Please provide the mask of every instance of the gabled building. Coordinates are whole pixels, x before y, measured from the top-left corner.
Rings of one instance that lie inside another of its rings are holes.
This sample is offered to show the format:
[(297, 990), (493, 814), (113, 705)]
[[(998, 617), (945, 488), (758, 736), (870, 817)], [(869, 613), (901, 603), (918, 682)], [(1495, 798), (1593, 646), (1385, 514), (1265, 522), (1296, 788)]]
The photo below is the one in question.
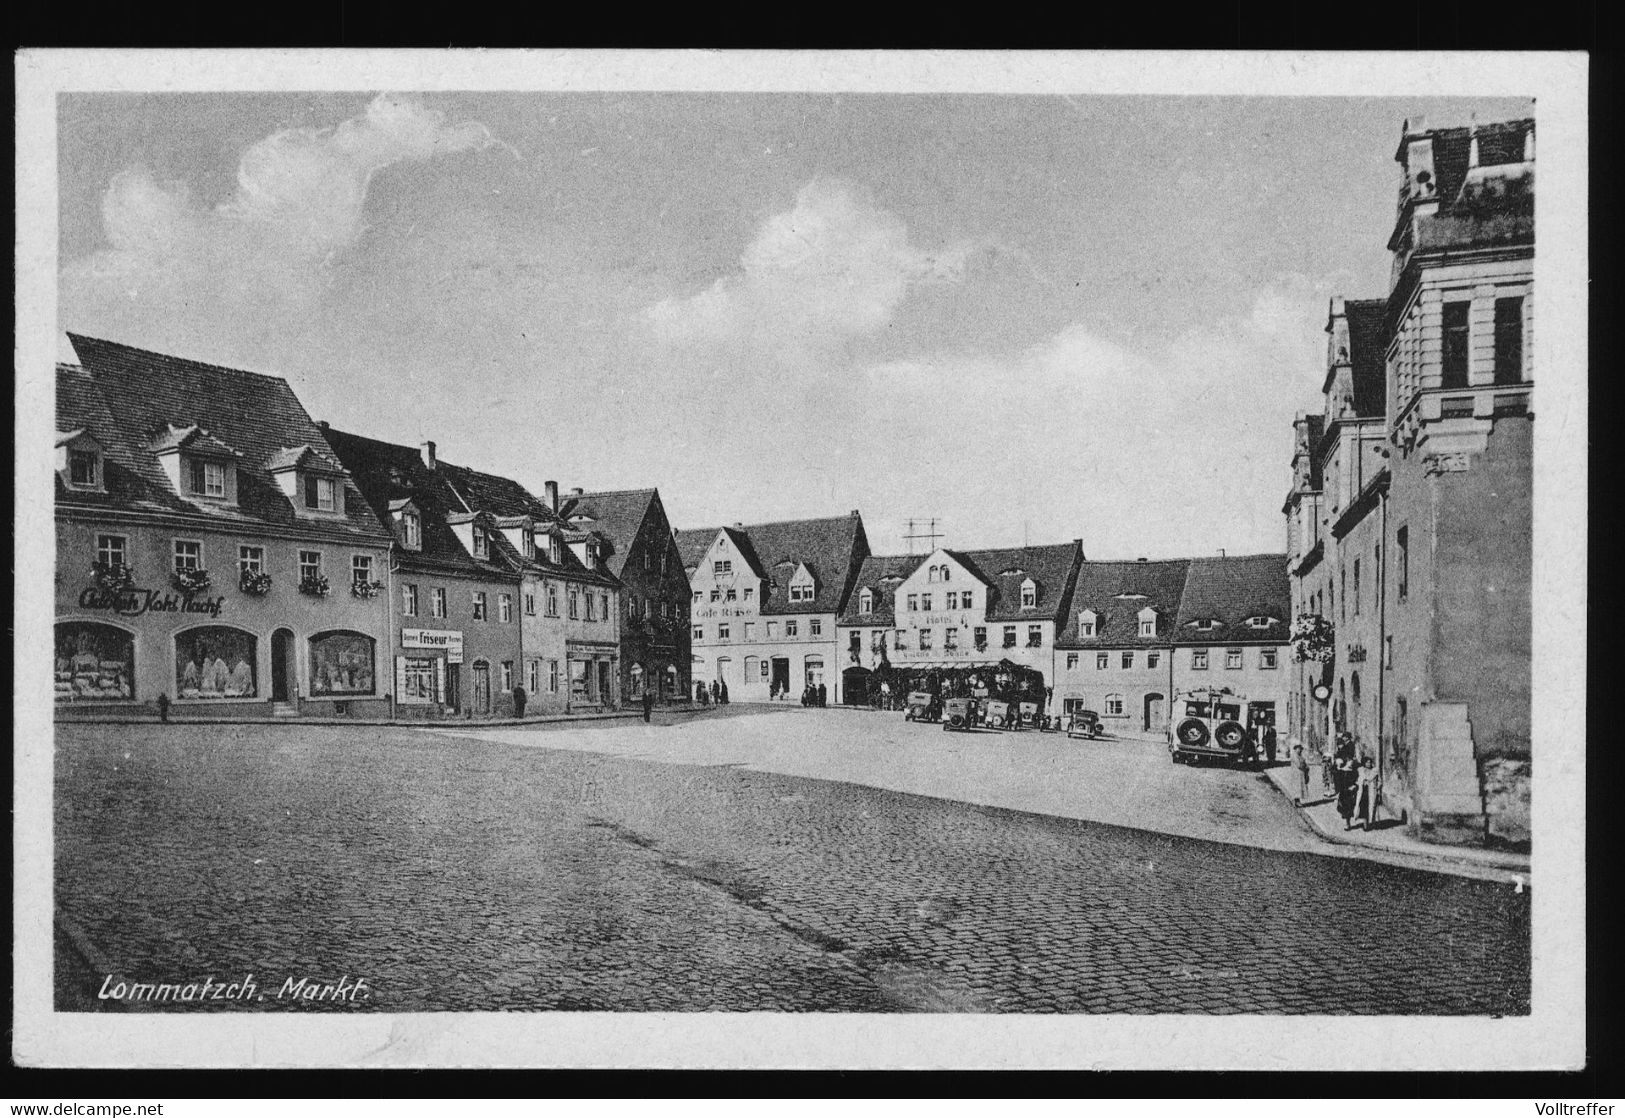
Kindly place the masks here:
[(1054, 648), (1055, 710), (1066, 716), (1077, 710), (1094, 710), (1110, 729), (1158, 733), (1166, 729), (1173, 687), (1173, 652), (1180, 607), (1191, 561), (1185, 559), (1142, 561), (1086, 561), (1081, 565)]
[(1197, 557), (1190, 560), (1172, 632), (1173, 696), (1200, 688), (1227, 689), (1250, 700), (1252, 710), (1271, 711), (1272, 724), (1279, 722), (1287, 697), (1291, 594), (1285, 554), (1261, 554), (1242, 556)]
[(675, 540), (683, 556), (690, 587), (692, 677), (697, 685), (726, 681), (732, 701), (798, 700), (807, 688), (825, 687), (829, 703), (841, 703), (836, 624), (869, 549), (860, 514), (855, 510), (847, 516), (679, 531)]
[(841, 702), (845, 705), (861, 705), (875, 701), (873, 676), (890, 664), (889, 650), (896, 630), (895, 599), (897, 588), (925, 562), (926, 555), (907, 556), (869, 556), (863, 560), (845, 607), (837, 621), (838, 641), (841, 648)]
[(148, 708), (162, 696), (179, 716), (388, 716), (391, 701), (389, 601), (383, 594), (392, 538), (285, 380), (69, 334), (80, 364), (57, 369), (55, 695), (60, 709)]
[(905, 671), (997, 666), (1003, 659), (1037, 670), (1051, 687), (1054, 676), (1053, 645), (1083, 557), (1081, 539), (1067, 544), (969, 551), (938, 548), (896, 587), (894, 599), (895, 626), (890, 654), (893, 665)]
[(560, 510), (560, 520), (578, 533), (595, 535), (601, 545), (606, 569), (621, 583), (620, 634), (620, 689), (625, 698), (636, 699), (651, 690), (662, 703), (691, 698), (690, 589), (683, 559), (657, 488), (572, 494)]

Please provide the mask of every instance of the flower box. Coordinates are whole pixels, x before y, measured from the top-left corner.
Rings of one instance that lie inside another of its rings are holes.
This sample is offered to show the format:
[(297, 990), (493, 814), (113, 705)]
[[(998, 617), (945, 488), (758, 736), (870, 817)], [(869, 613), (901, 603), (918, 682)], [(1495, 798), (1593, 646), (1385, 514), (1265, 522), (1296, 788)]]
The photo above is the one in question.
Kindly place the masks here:
[(1331, 622), (1318, 614), (1301, 615), (1294, 621), (1290, 634), (1294, 657), (1298, 662), (1327, 662), (1335, 657), (1335, 629)]
[(327, 577), (321, 574), (303, 576), (299, 584), (299, 592), (317, 598), (326, 598), (330, 592), (330, 586)]
[(351, 583), (351, 592), (354, 597), (362, 599), (374, 599), (384, 587), (382, 582), (357, 579)]
[(205, 569), (197, 568), (188, 568), (175, 571), (171, 574), (171, 582), (175, 589), (184, 593), (191, 594), (200, 593), (208, 590), (211, 584), (209, 573)]
[(108, 592), (117, 592), (130, 588), (134, 583), (134, 572), (127, 564), (95, 561), (90, 568), (93, 579), (98, 587)]
[(247, 569), (240, 571), (239, 580), (239, 588), (242, 592), (252, 596), (261, 597), (265, 596), (271, 588), (273, 581), (269, 573)]

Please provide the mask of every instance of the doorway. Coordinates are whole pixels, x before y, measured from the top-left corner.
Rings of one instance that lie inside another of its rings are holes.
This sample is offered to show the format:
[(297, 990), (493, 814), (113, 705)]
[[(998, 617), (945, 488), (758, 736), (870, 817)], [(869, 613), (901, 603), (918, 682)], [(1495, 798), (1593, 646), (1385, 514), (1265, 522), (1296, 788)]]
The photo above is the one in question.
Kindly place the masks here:
[(473, 714), (484, 715), (489, 713), (491, 698), (489, 665), (483, 661), (476, 661), (473, 665)]
[(1165, 696), (1160, 693), (1153, 692), (1146, 695), (1144, 701), (1144, 730), (1150, 732), (1162, 728), (1164, 716), (1164, 708)]
[(461, 689), (460, 678), (461, 664), (447, 662), (445, 669), (445, 693), (442, 697), (442, 701), (448, 706), (453, 713), (460, 712), (462, 706), (461, 701)]
[(290, 629), (283, 628), (273, 631), (271, 645), (271, 697), (274, 702), (289, 702), (295, 690), (294, 681), (293, 633)]
[(770, 679), (772, 692), (779, 695), (785, 695), (789, 692), (790, 684), (790, 662), (788, 658), (774, 656), (771, 660), (771, 675)]
[(611, 683), (611, 666), (608, 660), (597, 661), (598, 687), (598, 696), (599, 702), (607, 705), (611, 702), (613, 695)]

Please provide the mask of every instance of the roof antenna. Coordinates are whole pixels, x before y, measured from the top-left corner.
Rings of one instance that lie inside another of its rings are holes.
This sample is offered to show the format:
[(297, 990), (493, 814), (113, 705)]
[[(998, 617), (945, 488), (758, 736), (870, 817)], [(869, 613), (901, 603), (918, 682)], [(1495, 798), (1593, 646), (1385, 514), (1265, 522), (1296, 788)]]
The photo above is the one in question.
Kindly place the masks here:
[[(939, 518), (932, 517), (918, 520), (912, 518), (907, 521), (907, 529), (904, 538), (908, 543), (908, 553), (911, 557), (915, 554), (914, 541), (923, 539), (928, 541), (930, 546), (925, 554), (930, 555), (936, 548), (936, 541), (942, 534), (935, 529)], [(926, 530), (916, 531), (917, 524)]]

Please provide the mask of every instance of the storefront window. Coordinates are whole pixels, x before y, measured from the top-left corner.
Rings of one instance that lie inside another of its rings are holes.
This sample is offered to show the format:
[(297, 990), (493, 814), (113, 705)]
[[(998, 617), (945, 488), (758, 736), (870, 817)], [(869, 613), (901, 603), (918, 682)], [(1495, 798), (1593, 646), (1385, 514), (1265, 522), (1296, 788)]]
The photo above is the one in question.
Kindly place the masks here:
[(184, 699), (253, 698), (256, 694), (257, 638), (249, 632), (223, 626), (206, 626), (178, 632), (175, 637), (176, 670), (175, 683), (177, 698)]
[(374, 640), (360, 633), (337, 631), (315, 635), (310, 641), (310, 697), (334, 695), (370, 695), (375, 693), (374, 656)]
[(428, 703), (436, 700), (435, 676), (435, 660), (407, 658), (404, 663), (400, 701), (416, 703)]
[(124, 630), (101, 624), (85, 622), (65, 622), (55, 625), (54, 692), (56, 701), (133, 700), (133, 636)]

